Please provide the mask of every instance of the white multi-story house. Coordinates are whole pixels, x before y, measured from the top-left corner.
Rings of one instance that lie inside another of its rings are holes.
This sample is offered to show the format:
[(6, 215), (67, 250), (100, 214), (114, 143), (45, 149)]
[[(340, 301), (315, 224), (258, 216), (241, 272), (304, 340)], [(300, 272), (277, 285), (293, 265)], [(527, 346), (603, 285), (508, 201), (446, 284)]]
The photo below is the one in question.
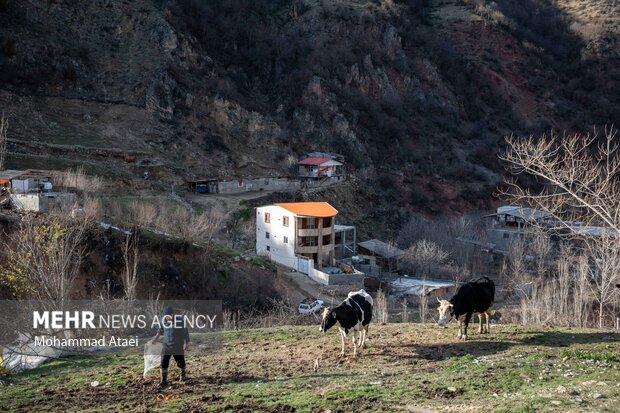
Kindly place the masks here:
[(334, 221), (338, 211), (326, 202), (301, 202), (297, 203), (280, 203), (257, 208), (256, 223), (256, 253), (265, 256), (276, 262), (303, 272), (300, 262), (309, 259), (313, 261), (313, 267), (320, 270), (324, 267), (331, 267), (335, 265), (335, 236)]

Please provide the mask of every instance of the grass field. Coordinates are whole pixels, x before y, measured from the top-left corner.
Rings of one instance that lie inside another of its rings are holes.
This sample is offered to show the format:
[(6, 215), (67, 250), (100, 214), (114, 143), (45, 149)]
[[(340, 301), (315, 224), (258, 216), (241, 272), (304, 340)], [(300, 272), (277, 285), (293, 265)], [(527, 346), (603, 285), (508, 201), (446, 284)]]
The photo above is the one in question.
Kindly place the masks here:
[[(471, 330), (468, 342), (457, 341), (455, 324), (446, 329), (418, 324), (393, 324), (383, 326), (371, 325), (368, 347), (354, 360), (349, 342), (345, 359), (338, 358), (339, 340), (336, 330), (322, 335), (316, 327), (284, 327), (238, 331), (224, 333), (223, 349), (209, 355), (201, 351), (200, 336), (193, 336), (193, 347), (188, 356), (188, 369), (191, 379), (185, 383), (173, 382), (169, 388), (161, 390), (157, 386), (158, 374), (153, 370), (145, 382), (142, 378), (142, 358), (138, 351), (72, 357), (51, 362), (39, 368), (2, 379), (5, 383), (0, 389), (0, 411), (124, 411), (136, 412), (157, 411), (200, 412), (204, 411), (263, 412), (441, 411), (520, 412), (580, 412), (587, 411), (618, 412), (620, 408), (620, 334), (606, 331), (500, 325), (492, 327), (492, 335), (480, 335)], [(170, 373), (175, 381), (179, 370), (171, 366)], [(320, 358), (318, 371), (313, 371), (316, 358)]]

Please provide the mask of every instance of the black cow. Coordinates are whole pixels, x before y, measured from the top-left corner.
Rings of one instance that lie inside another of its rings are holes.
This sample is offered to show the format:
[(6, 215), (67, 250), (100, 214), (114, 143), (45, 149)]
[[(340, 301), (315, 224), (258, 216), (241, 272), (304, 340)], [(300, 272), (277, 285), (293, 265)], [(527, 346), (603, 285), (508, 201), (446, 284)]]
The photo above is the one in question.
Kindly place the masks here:
[[(325, 332), (337, 323), (341, 337), (342, 345), (340, 356), (344, 356), (345, 346), (345, 338), (349, 331), (353, 330), (353, 335), (354, 357), (356, 357), (358, 344), (362, 348), (364, 347), (370, 321), (372, 317), (373, 303), (372, 297), (362, 289), (356, 292), (350, 292), (347, 299), (340, 305), (332, 309), (326, 307), (322, 314), (322, 320), (320, 328), (320, 332)], [(358, 340), (358, 332), (360, 332), (359, 343)]]
[[(490, 333), (490, 321), (491, 311), (494, 301), (495, 285), (487, 276), (461, 285), (455, 295), (449, 300), (438, 300), (440, 304), (438, 308), (439, 314), (438, 325), (445, 326), (453, 317), (457, 320), (459, 327), (458, 339), (467, 340), (467, 329), (471, 318), (474, 313), (478, 313), (479, 319), (479, 333), (483, 333), (483, 327), (482, 316), (486, 316), (486, 333)], [(465, 316), (462, 323), (460, 316)], [(464, 332), (462, 329), (464, 323)]]

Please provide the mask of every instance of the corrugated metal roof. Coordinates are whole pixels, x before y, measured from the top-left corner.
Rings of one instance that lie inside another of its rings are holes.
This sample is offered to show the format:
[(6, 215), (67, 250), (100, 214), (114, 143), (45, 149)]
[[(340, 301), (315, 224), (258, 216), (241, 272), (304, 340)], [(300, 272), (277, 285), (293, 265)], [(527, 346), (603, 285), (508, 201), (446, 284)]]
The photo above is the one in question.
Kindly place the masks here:
[(2, 170), (4, 171), (0, 171), (0, 179), (6, 179), (8, 180), (13, 179), (21, 175), (23, 175), (27, 173), (27, 171), (23, 170)]
[(414, 278), (410, 278), (405, 276), (397, 279), (390, 283), (392, 290), (396, 295), (411, 294), (419, 296), (423, 296), (435, 290), (455, 287), (455, 283), (449, 281), (431, 280), (425, 280)]
[(570, 225), (571, 230), (576, 234), (593, 236), (598, 237), (606, 236), (607, 237), (617, 237), (618, 233), (615, 229), (607, 227), (590, 226)]
[(201, 183), (218, 182), (218, 179), (216, 178), (195, 178), (197, 179), (192, 179), (185, 181), (188, 183)]
[(327, 202), (299, 202), (297, 203), (278, 203), (274, 205), (285, 209), (297, 215), (303, 216), (323, 218), (335, 216), (339, 212)]
[(370, 240), (358, 243), (358, 246), (382, 256), (386, 258), (392, 258), (400, 256), (404, 254), (404, 251), (394, 246), (390, 246), (384, 242), (376, 239)]
[(338, 166), (343, 164), (331, 158), (325, 158), (311, 157), (303, 160), (298, 163), (301, 165), (322, 165), (326, 163), (330, 163), (331, 165)]
[(551, 214), (547, 212), (531, 208), (526, 207), (514, 206), (501, 206), (497, 208), (497, 215), (502, 215), (502, 214), (514, 216), (522, 219), (526, 221), (536, 220), (544, 218), (551, 216)]

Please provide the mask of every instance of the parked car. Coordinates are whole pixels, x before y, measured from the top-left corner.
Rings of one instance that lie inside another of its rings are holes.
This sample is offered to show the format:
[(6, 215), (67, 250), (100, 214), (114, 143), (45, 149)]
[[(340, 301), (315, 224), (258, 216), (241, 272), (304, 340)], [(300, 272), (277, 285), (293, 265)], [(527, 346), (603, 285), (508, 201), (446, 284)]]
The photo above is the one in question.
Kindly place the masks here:
[(320, 311), (323, 306), (324, 302), (324, 301), (320, 300), (316, 300), (310, 303), (300, 303), (298, 307), (298, 310), (300, 314), (305, 315), (314, 314)]

